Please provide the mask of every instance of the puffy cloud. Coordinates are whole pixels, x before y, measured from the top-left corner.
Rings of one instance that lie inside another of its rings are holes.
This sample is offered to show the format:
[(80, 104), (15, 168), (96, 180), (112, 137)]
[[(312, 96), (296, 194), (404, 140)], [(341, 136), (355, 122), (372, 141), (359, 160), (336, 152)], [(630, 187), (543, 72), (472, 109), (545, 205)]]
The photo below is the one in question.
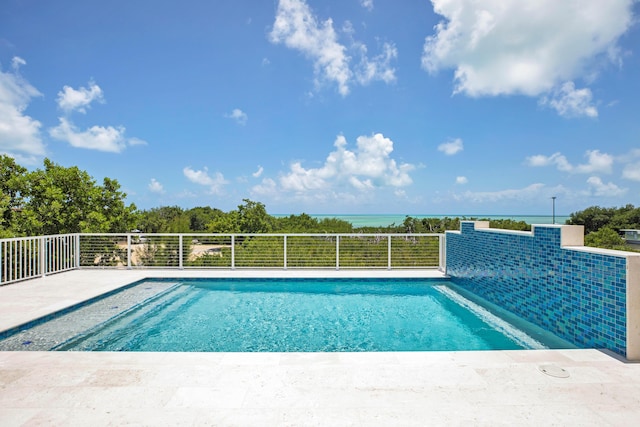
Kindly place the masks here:
[(569, 172), (573, 170), (573, 166), (569, 163), (565, 156), (560, 153), (555, 153), (551, 156), (537, 155), (531, 156), (526, 159), (526, 163), (530, 166), (535, 167), (542, 167), (555, 164), (559, 170)]
[(614, 160), (612, 156), (606, 153), (602, 153), (598, 150), (589, 150), (585, 153), (588, 158), (588, 163), (579, 165), (574, 168), (575, 173), (593, 173), (597, 172), (606, 173), (611, 173), (612, 167)]
[(25, 65), (27, 61), (15, 56), (12, 61), (13, 72), (3, 72), (0, 67), (0, 152), (22, 158), (24, 156), (29, 158), (45, 155), (45, 147), (41, 139), (40, 131), (41, 123), (24, 113), (29, 104), (33, 98), (41, 96), (41, 93), (18, 73), (20, 66)]
[(606, 153), (602, 153), (598, 150), (588, 150), (585, 155), (588, 159), (588, 163), (574, 166), (569, 163), (565, 156), (560, 153), (555, 153), (550, 156), (538, 155), (530, 156), (525, 161), (528, 166), (539, 167), (554, 165), (561, 171), (572, 173), (582, 173), (586, 174), (595, 173), (611, 173), (614, 160), (613, 156)]
[(634, 163), (626, 165), (624, 169), (622, 174), (623, 178), (635, 181), (640, 181), (640, 162), (636, 163)]
[(62, 91), (58, 92), (58, 96), (57, 101), (59, 108), (66, 112), (77, 111), (77, 112), (86, 113), (86, 109), (90, 107), (90, 105), (94, 100), (103, 104), (104, 100), (102, 89), (94, 82), (90, 80), (89, 84), (89, 88), (81, 87), (77, 90), (65, 85)]
[[(391, 61), (397, 57), (397, 51), (394, 45), (387, 43), (383, 44), (383, 52), (372, 59), (367, 58), (367, 48), (362, 43), (354, 42), (351, 47), (362, 57), (354, 72), (349, 65), (351, 58), (348, 54), (348, 47), (340, 43), (331, 18), (320, 23), (304, 0), (279, 0), (275, 21), (269, 36), (271, 43), (284, 43), (287, 47), (300, 51), (308, 58), (313, 61), (316, 78), (316, 85), (320, 86), (323, 81), (328, 81), (337, 84), (339, 93), (343, 96), (349, 95), (351, 83), (367, 84), (372, 81), (379, 80), (389, 83), (395, 80), (395, 70), (390, 66)], [(352, 25), (347, 25), (346, 33), (350, 35), (353, 31)]]
[(395, 70), (391, 65), (391, 61), (397, 58), (397, 48), (392, 44), (388, 43), (384, 43), (382, 48), (383, 52), (370, 60), (367, 56), (367, 47), (363, 44), (357, 44), (361, 54), (361, 59), (360, 64), (356, 67), (355, 74), (357, 80), (361, 85), (366, 85), (376, 80), (381, 80), (386, 83), (390, 83), (396, 80)]
[(208, 187), (212, 194), (221, 194), (223, 190), (224, 185), (228, 184), (228, 182), (220, 172), (216, 172), (214, 177), (209, 176), (208, 170), (206, 167), (202, 170), (195, 170), (190, 167), (184, 167), (183, 172), (184, 176), (190, 181), (197, 184)]
[(276, 17), (270, 36), (272, 43), (284, 43), (286, 46), (300, 51), (313, 60), (316, 73), (324, 78), (337, 83), (341, 95), (347, 95), (349, 91), (348, 82), (352, 76), (348, 64), (348, 58), (346, 54), (346, 47), (337, 42), (337, 35), (333, 27), (333, 23), (331, 19), (319, 24), (308, 5), (303, 0), (280, 0), (278, 6)]
[(547, 105), (556, 110), (560, 116), (570, 118), (586, 116), (593, 118), (598, 116), (597, 108), (592, 103), (592, 94), (591, 90), (587, 88), (581, 89), (575, 89), (574, 82), (565, 82), (559, 89), (554, 91), (550, 97), (544, 96), (540, 101), (540, 105)]
[(459, 138), (440, 144), (437, 149), (447, 155), (454, 155), (463, 150), (464, 149), (463, 145), (463, 141)]
[(601, 197), (614, 197), (624, 195), (628, 190), (619, 187), (613, 183), (610, 182), (606, 184), (600, 178), (596, 176), (592, 176), (587, 179), (587, 183), (589, 188), (588, 194), (591, 195)]
[(132, 146), (143, 145), (148, 145), (148, 142), (139, 138), (134, 137), (127, 139), (128, 144)]
[[(619, 37), (627, 31), (633, 22), (632, 8), (634, 0), (603, 1), (599, 0), (570, 0), (566, 1), (544, 0), (525, 2), (518, 0), (432, 0), (434, 11), (445, 18), (435, 26), (435, 33), (425, 39), (421, 66), (431, 73), (450, 68), (454, 69), (455, 92), (473, 96), (522, 94), (534, 97), (549, 92), (563, 83), (582, 77), (589, 77), (597, 60), (606, 60), (620, 65), (620, 52), (616, 45)], [(587, 116), (596, 111), (590, 105), (590, 93), (573, 90), (565, 101), (557, 101), (559, 108), (570, 113), (573, 102)]]
[(361, 6), (370, 11), (373, 10), (374, 7), (373, 0), (360, 0), (360, 2)]
[(475, 192), (469, 191), (459, 194), (454, 194), (453, 198), (458, 201), (472, 202), (477, 203), (496, 202), (504, 200), (530, 200), (541, 197), (541, 191), (545, 188), (544, 184), (536, 183), (521, 189), (510, 189), (495, 191)]
[(18, 71), (21, 66), (23, 66), (27, 64), (25, 60), (22, 58), (16, 56), (12, 58), (12, 68), (16, 71)]
[(279, 191), (277, 182), (270, 178), (266, 178), (262, 180), (261, 184), (255, 186), (251, 189), (251, 193), (262, 196), (279, 196)]
[(247, 123), (248, 118), (247, 114), (240, 109), (236, 108), (230, 114), (226, 114), (225, 117), (230, 118), (234, 120), (239, 124), (243, 126)]
[[(124, 137), (125, 131), (124, 127), (117, 128), (110, 126), (105, 127), (101, 126), (93, 126), (84, 131), (78, 130), (76, 126), (66, 118), (62, 117), (58, 119), (61, 124), (49, 130), (50, 136), (57, 140), (64, 141), (75, 147), (101, 151), (118, 153), (124, 150), (129, 140)], [(136, 139), (134, 143), (139, 144), (140, 140)]]
[(259, 178), (262, 174), (264, 172), (264, 168), (262, 166), (258, 166), (258, 170), (251, 175), (255, 178)]
[(467, 177), (463, 176), (457, 176), (456, 179), (456, 184), (460, 184), (461, 185), (469, 183)]
[(260, 186), (253, 187), (252, 191), (257, 194), (293, 193), (302, 198), (311, 198), (327, 200), (337, 198), (342, 200), (355, 198), (352, 192), (359, 194), (368, 194), (372, 191), (387, 187), (398, 188), (409, 185), (413, 182), (408, 172), (414, 169), (413, 165), (403, 163), (399, 165), (391, 156), (393, 149), (393, 141), (379, 133), (369, 136), (361, 136), (356, 139), (356, 150), (348, 150), (346, 138), (341, 135), (337, 137), (334, 144), (335, 150), (330, 153), (321, 167), (307, 169), (299, 162), (292, 163), (288, 172), (280, 176), (277, 182), (272, 180), (264, 180)]
[(356, 189), (369, 189), (375, 186), (387, 185), (395, 187), (409, 185), (412, 181), (407, 172), (413, 169), (413, 165), (403, 164), (399, 166), (389, 156), (393, 150), (393, 142), (381, 134), (376, 134), (370, 137), (361, 136), (356, 139), (357, 151), (351, 151), (346, 148), (347, 142), (345, 136), (338, 136), (334, 144), (337, 149), (329, 154), (323, 167), (307, 169), (303, 168), (300, 163), (293, 163), (290, 173), (281, 178), (281, 184), (284, 189), (295, 190), (319, 189), (324, 188), (329, 180), (341, 180), (348, 183)]
[(163, 194), (165, 191), (163, 185), (160, 183), (154, 178), (152, 178), (148, 186), (149, 190), (154, 193)]
[[(49, 133), (52, 138), (69, 143), (73, 147), (116, 153), (120, 153), (129, 145), (147, 145), (147, 141), (137, 138), (125, 138), (125, 129), (122, 125), (117, 127), (109, 126), (93, 126), (83, 131), (79, 130), (68, 117), (59, 117), (59, 125), (49, 129)], [(93, 101), (104, 102), (102, 89), (90, 80), (89, 88), (81, 87), (75, 90), (69, 86), (64, 86), (62, 91), (58, 92), (57, 104), (65, 113), (76, 112), (85, 113)]]

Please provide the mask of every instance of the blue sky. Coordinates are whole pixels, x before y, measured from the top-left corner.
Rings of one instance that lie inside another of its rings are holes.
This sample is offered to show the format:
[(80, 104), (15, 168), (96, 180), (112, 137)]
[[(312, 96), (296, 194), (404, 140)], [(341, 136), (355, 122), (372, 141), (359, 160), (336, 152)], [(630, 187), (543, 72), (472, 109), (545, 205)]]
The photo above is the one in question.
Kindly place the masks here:
[(0, 12), (0, 150), (28, 168), (42, 167), (44, 157), (64, 166), (79, 166), (101, 183), (103, 177), (118, 179), (129, 201), (144, 209), (167, 205), (216, 207), (228, 212), (247, 198), (264, 203), (269, 213), (507, 214), (551, 214), (551, 196), (556, 196), (557, 214), (566, 214), (592, 206), (640, 205), (640, 6), (634, 0), (539, 0), (531, 3), (518, 0), (280, 0), (152, 1), (4, 0)]

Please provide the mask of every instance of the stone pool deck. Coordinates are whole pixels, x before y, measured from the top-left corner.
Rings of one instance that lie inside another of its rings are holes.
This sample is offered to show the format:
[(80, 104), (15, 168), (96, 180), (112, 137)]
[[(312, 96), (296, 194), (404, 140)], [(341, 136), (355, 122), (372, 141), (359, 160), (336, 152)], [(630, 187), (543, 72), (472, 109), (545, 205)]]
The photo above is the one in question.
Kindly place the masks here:
[[(640, 417), (640, 364), (626, 363), (600, 351), (592, 350), (366, 353), (178, 353), (0, 352), (0, 426), (58, 425), (63, 426), (141, 425), (145, 426), (206, 425), (317, 426), (426, 425), (517, 425), (636, 426)], [(0, 331), (145, 277), (280, 276), (285, 275), (308, 276), (436, 276), (441, 273), (426, 271), (272, 271), (255, 271), (80, 270), (0, 287)], [(561, 378), (542, 373), (541, 366), (551, 372), (562, 367), (569, 377)]]

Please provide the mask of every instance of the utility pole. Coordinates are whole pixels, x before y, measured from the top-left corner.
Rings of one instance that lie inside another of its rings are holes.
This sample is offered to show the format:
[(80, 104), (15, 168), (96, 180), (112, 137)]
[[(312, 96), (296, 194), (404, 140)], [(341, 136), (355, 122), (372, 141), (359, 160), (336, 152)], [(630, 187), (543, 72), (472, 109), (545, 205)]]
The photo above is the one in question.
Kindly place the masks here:
[(552, 201), (552, 224), (555, 224), (555, 204), (556, 196), (553, 196), (551, 197)]

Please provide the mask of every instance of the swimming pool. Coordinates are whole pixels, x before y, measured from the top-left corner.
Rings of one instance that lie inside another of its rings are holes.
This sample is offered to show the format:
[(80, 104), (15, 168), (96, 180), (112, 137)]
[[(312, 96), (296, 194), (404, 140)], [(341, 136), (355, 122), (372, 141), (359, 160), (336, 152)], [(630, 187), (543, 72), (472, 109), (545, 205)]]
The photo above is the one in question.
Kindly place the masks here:
[(485, 350), (539, 348), (568, 348), (572, 346), (547, 333), (458, 292), (453, 282), (437, 279), (237, 279), (145, 280), (48, 317), (0, 334), (0, 350), (160, 351), (211, 352), (291, 352)]

